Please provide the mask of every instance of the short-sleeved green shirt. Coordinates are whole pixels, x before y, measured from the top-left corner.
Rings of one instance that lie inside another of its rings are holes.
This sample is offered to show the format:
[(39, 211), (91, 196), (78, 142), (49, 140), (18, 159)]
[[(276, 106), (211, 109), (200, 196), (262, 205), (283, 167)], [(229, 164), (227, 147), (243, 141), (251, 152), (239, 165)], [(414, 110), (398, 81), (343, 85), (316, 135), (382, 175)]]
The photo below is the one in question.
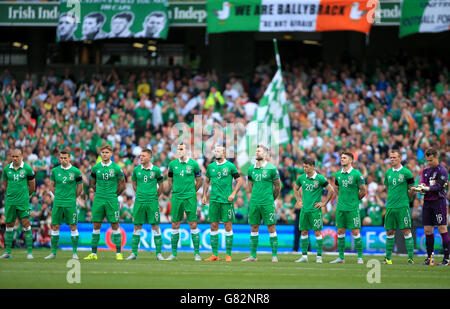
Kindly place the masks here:
[(392, 168), (385, 172), (384, 184), (388, 189), (386, 208), (394, 208), (409, 207), (408, 187), (414, 184), (414, 177), (411, 171), (405, 167), (401, 166), (398, 170)]
[(253, 186), (250, 201), (250, 205), (273, 205), (274, 201), (273, 194), (273, 180), (278, 179), (280, 177), (277, 169), (274, 165), (267, 161), (265, 165), (258, 168), (257, 169), (255, 164), (248, 169), (248, 180), (253, 182)]
[(91, 177), (96, 179), (96, 189), (95, 198), (105, 200), (117, 199), (118, 180), (124, 177), (123, 173), (119, 165), (111, 161), (105, 165), (102, 161), (94, 165), (91, 172)]
[[(28, 181), (33, 180), (35, 176), (34, 172), (31, 166), (23, 162), (21, 164), (17, 170), (13, 166), (12, 162), (5, 167), (2, 174), (3, 180), (6, 180), (8, 182), (5, 201), (5, 205), (11, 204), (15, 204), (20, 210), (29, 210), (29, 198)], [(19, 208), (23, 206), (23, 209)]]
[(141, 202), (149, 202), (147, 201), (158, 199), (157, 192), (157, 184), (163, 182), (162, 174), (160, 168), (152, 164), (146, 169), (141, 165), (137, 166), (133, 169), (132, 180), (136, 182), (137, 188), (136, 196), (135, 200)]
[(211, 181), (211, 186), (210, 201), (213, 201), (221, 203), (229, 203), (228, 198), (233, 192), (233, 178), (238, 178), (239, 174), (235, 165), (229, 161), (225, 160), (221, 165), (216, 161), (209, 164), (207, 168), (206, 175)]
[(335, 185), (339, 187), (338, 200), (337, 204), (336, 209), (342, 211), (352, 211), (356, 210), (359, 211), (359, 187), (365, 184), (365, 180), (361, 173), (357, 170), (352, 167), (346, 172), (343, 172), (343, 170), (338, 171), (335, 176)]
[(300, 175), (296, 181), (297, 185), (302, 188), (302, 200), (303, 204), (302, 211), (309, 212), (318, 211), (314, 208), (314, 204), (321, 201), (323, 190), (323, 188), (327, 186), (328, 182), (326, 178), (322, 175), (315, 172), (311, 178), (310, 178), (305, 174)]
[(168, 172), (168, 176), (173, 178), (172, 198), (183, 199), (187, 199), (191, 198), (196, 195), (195, 184), (195, 178), (201, 175), (201, 171), (198, 163), (190, 158), (185, 162), (178, 159), (172, 160), (169, 164)]
[(52, 169), (50, 179), (54, 182), (55, 186), (55, 190), (54, 205), (58, 207), (72, 207), (76, 205), (76, 192), (77, 184), (82, 184), (82, 177), (81, 173), (79, 169), (71, 165), (65, 168), (60, 165)]

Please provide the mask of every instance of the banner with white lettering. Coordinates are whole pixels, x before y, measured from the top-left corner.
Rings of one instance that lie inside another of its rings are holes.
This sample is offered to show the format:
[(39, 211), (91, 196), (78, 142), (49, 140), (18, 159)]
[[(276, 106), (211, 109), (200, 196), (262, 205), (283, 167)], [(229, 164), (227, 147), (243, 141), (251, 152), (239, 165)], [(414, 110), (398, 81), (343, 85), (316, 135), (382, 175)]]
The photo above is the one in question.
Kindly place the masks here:
[(57, 41), (97, 40), (102, 39), (125, 38), (167, 38), (169, 25), (168, 10), (169, 5), (167, 0), (60, 0), (60, 13), (57, 26)]
[(262, 32), (299, 31), (310, 32), (347, 30), (368, 33), (375, 17), (375, 11), (379, 0), (207, 0), (207, 7), (208, 16), (207, 21), (207, 32), (212, 33), (235, 31), (258, 31)]
[(450, 0), (403, 0), (402, 7), (400, 24), (399, 35), (401, 37), (416, 33), (430, 33), (442, 32), (450, 29)]

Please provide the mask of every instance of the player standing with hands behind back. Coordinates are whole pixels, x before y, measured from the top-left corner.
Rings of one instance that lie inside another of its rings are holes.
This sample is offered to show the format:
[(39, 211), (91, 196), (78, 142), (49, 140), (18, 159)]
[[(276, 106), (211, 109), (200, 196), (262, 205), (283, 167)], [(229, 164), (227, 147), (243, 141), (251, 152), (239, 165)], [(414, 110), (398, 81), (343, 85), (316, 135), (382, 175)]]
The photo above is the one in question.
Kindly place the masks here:
[(443, 266), (447, 266), (449, 262), (449, 245), (450, 239), (448, 235), (447, 223), (446, 189), (448, 186), (448, 171), (439, 163), (438, 150), (430, 148), (425, 151), (425, 156), (428, 166), (422, 172), (419, 188), (424, 195), (424, 199), (422, 221), (426, 238), (427, 259), (422, 263), (425, 265), (435, 265), (433, 254), (434, 250), (434, 226), (438, 226), (439, 233), (441, 234), (444, 253), (444, 257), (442, 261), (439, 265)]

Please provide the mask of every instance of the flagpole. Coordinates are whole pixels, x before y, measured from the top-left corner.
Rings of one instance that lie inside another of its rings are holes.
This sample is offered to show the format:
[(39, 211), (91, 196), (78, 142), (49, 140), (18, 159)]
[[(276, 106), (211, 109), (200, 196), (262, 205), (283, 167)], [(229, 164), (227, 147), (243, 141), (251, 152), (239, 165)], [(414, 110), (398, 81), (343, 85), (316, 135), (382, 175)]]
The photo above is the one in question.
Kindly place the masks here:
[(281, 61), (278, 50), (277, 40), (274, 38), (273, 40), (274, 44), (275, 56), (278, 69), (279, 70), (281, 71)]

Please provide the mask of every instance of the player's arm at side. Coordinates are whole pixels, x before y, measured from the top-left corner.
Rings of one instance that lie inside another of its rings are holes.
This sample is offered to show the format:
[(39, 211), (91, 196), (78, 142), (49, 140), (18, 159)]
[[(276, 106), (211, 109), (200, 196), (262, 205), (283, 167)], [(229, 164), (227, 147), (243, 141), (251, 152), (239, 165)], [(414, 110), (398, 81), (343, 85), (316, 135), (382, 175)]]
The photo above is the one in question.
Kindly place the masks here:
[(76, 192), (76, 197), (79, 197), (83, 195), (84, 193), (83, 182), (81, 172), (77, 175), (76, 180), (76, 187), (77, 185)]
[(331, 184), (327, 182), (325, 185), (326, 185), (325, 189), (327, 190), (327, 194), (323, 205), (322, 206), (322, 207), (326, 207), (326, 206), (332, 198), (334, 196), (335, 192), (332, 185)]
[(27, 175), (28, 185), (29, 195), (31, 196), (35, 191), (36, 187), (35, 176), (34, 171), (30, 168)]
[(169, 163), (168, 172), (168, 189), (169, 195), (171, 191), (173, 186), (173, 171), (171, 165), (171, 163)]
[(201, 176), (201, 171), (199, 166), (198, 163), (195, 166), (194, 170), (195, 176), (195, 187), (196, 193), (199, 190), (203, 183), (203, 178)]
[(408, 196), (410, 201), (414, 196), (416, 193), (416, 191), (414, 189), (415, 185), (414, 180), (414, 175), (412, 173), (408, 173), (406, 180), (408, 188)]
[(243, 185), (244, 184), (244, 180), (243, 177), (241, 177), (237, 170), (238, 169), (234, 166), (233, 165), (232, 176), (236, 182), (236, 184), (232, 193), (228, 198), (228, 201), (232, 202), (235, 198), (240, 189)]
[(275, 201), (280, 195), (281, 191), (281, 184), (280, 177), (278, 171), (279, 170), (274, 169), (273, 184), (273, 197)]
[(161, 172), (160, 169), (157, 173), (157, 187), (158, 185), (157, 194), (158, 198), (160, 197), (164, 190), (164, 180)]
[(202, 200), (202, 204), (207, 204), (208, 202), (208, 196), (210, 183), (211, 181), (208, 175), (208, 170), (205, 176), (205, 180), (203, 184), (203, 191)]
[(253, 184), (253, 180), (250, 174), (250, 171), (248, 174), (248, 180), (247, 185), (248, 193), (247, 191), (248, 198), (250, 201), (252, 192)]
[(126, 177), (123, 171), (119, 168), (120, 173), (118, 177), (118, 182), (117, 195), (119, 196), (124, 192), (126, 185)]
[(360, 175), (360, 182), (358, 187), (359, 189), (358, 197), (360, 201), (366, 194), (367, 192), (367, 190), (366, 186), (365, 181), (362, 175)]
[(89, 191), (93, 193), (97, 192), (96, 191), (96, 174), (94, 168), (93, 168), (91, 172), (91, 175), (89, 181)]
[(131, 181), (132, 179), (132, 185), (133, 189), (135, 192), (136, 194), (137, 190), (137, 179), (135, 170), (133, 170), (132, 176)]

